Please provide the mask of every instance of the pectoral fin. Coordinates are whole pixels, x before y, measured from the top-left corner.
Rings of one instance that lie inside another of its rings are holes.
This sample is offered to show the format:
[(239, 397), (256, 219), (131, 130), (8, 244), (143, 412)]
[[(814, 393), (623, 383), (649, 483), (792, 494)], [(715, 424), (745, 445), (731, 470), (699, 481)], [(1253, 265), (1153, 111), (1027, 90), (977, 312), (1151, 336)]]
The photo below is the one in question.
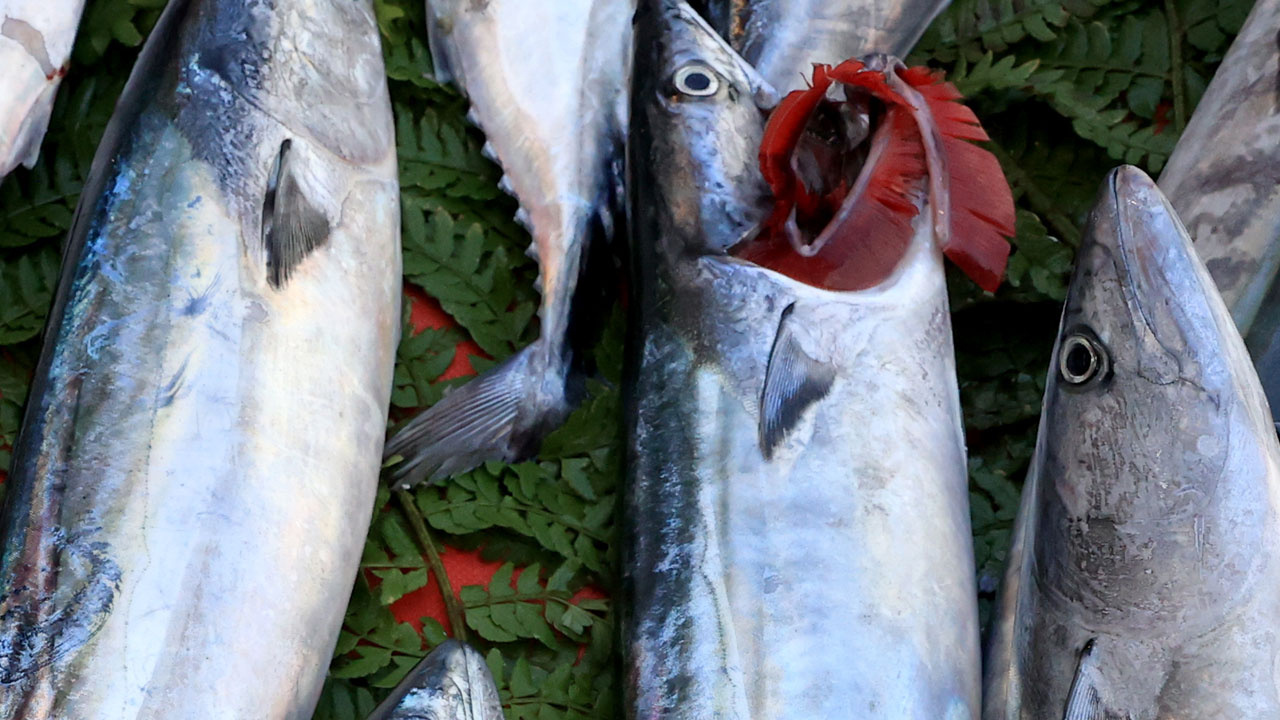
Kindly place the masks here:
[(1095, 641), (1091, 639), (1087, 642), (1082, 650), (1068, 697), (1064, 716), (1064, 720), (1107, 720), (1111, 717), (1107, 714), (1099, 687), (1102, 678), (1098, 668), (1095, 653)]
[(296, 177), (295, 160), (291, 140), (286, 139), (282, 144), (268, 188), (263, 208), (263, 239), (267, 258), (268, 280), (273, 288), (279, 289), (285, 285), (296, 268), (308, 255), (327, 241), (330, 230), (328, 219), (305, 195)]
[(835, 379), (834, 368), (813, 358), (803, 349), (796, 336), (792, 318), (794, 307), (793, 303), (783, 311), (770, 357), (760, 404), (759, 443), (765, 458), (769, 459), (788, 432), (794, 428), (807, 408), (824, 397), (829, 391)]

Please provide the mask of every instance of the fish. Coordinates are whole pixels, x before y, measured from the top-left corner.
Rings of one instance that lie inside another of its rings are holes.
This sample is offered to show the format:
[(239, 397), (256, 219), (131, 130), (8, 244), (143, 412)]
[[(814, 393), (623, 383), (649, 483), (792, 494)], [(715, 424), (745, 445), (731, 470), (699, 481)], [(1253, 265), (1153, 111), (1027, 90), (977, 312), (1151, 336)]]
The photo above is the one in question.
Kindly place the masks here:
[(399, 196), (392, 115), (373, 3), (362, 0), (172, 0), (146, 41), (95, 155), (68, 235), (61, 272), (0, 510), (0, 718), (69, 719), (311, 718), (333, 652), (358, 566), (376, 496), (400, 323)]
[(771, 86), (781, 92), (803, 89), (815, 63), (834, 63), (875, 52), (904, 58), (932, 21), (949, 4), (948, 0), (702, 0), (695, 7), (747, 62), (753, 65)]
[(0, 7), (0, 64), (5, 70), (0, 76), (0, 143), (0, 180), (20, 165), (34, 167), (47, 128), (59, 84), (68, 71), (70, 57), (85, 0), (6, 0)]
[(466, 643), (450, 639), (436, 647), (410, 671), (383, 702), (368, 716), (367, 720), (503, 720), (503, 712), (495, 682), (482, 654)]
[[(911, 125), (915, 109), (896, 104), (890, 114), (909, 125), (873, 127), (871, 156), (847, 196), (888, 195), (910, 206), (884, 210), (902, 223), (865, 224), (879, 199), (845, 201), (827, 228), (874, 227), (866, 242), (838, 231), (821, 249), (789, 207), (782, 223), (798, 225), (800, 249), (816, 257), (840, 246), (855, 262), (879, 251), (892, 258), (878, 277), (819, 272), (804, 263), (779, 267), (783, 251), (765, 236), (779, 206), (771, 185), (786, 187), (785, 170), (764, 175), (762, 155), (786, 169), (808, 164), (782, 148), (803, 145), (803, 137), (782, 138), (802, 94), (783, 106), (775, 90), (683, 0), (643, 0), (637, 12), (627, 171), (632, 313), (625, 387), (626, 459), (622, 542), (623, 655), (627, 717), (647, 720), (823, 717), (968, 719), (979, 716), (978, 616), (964, 446), (941, 250), (927, 186), (921, 132), (944, 145), (938, 127)], [(882, 59), (820, 71), (852, 81), (890, 83), (918, 100), (945, 88)], [(897, 161), (906, 165), (903, 197), (878, 185)], [(810, 99), (815, 108), (836, 88), (831, 82)], [(863, 193), (868, 172), (877, 187)], [(915, 154), (899, 146), (913, 137)]]
[(519, 200), (518, 219), (532, 231), (531, 253), (539, 263), (540, 337), (506, 361), (450, 393), (399, 429), (387, 444), (386, 456), (403, 458), (389, 472), (392, 482), (408, 487), (427, 479), (438, 480), (491, 460), (515, 462), (535, 454), (544, 436), (563, 423), (581, 395), (581, 370), (574, 361), (573, 339), (592, 310), (576, 302), (576, 291), (593, 265), (585, 261), (593, 238), (610, 238), (614, 222), (612, 210), (620, 198), (621, 148), (625, 133), (625, 90), (630, 64), (630, 30), (635, 0), (563, 0), (551, 4), (512, 0), (428, 0), (428, 30), (437, 78), (461, 87), (471, 103), (469, 117), (488, 136), (484, 151), (504, 169), (500, 186)]
[(1178, 215), (1153, 181), (1137, 167), (1120, 166), (1104, 180), (1080, 245), (1048, 374), (1037, 443), (1022, 498), (987, 651), (984, 720), (1066, 718), (1070, 720), (1280, 717), (1280, 689), (1273, 669), (1280, 645), (1274, 630), (1280, 613), (1280, 450), (1265, 397), (1241, 337)]
[(1190, 232), (1198, 253), (1205, 263), (1252, 354), (1272, 409), (1280, 409), (1280, 290), (1274, 281), (1280, 268), (1280, 138), (1280, 46), (1275, 33), (1280, 24), (1280, 0), (1259, 0), (1254, 6), (1197, 107), (1159, 179), (1159, 185)]

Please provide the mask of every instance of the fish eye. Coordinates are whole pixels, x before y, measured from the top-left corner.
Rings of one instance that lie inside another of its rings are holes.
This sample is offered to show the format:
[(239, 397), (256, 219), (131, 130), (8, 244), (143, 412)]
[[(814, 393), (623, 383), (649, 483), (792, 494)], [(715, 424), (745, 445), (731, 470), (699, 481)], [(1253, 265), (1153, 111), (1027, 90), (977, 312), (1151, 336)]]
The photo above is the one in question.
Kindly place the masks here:
[(676, 90), (682, 94), (695, 97), (705, 97), (713, 95), (718, 91), (720, 82), (717, 75), (711, 68), (703, 64), (695, 62), (680, 68), (674, 75), (673, 82)]
[(1081, 333), (1072, 333), (1062, 343), (1058, 360), (1060, 374), (1064, 380), (1074, 385), (1081, 385), (1107, 372), (1109, 361), (1105, 350), (1098, 341), (1088, 335)]

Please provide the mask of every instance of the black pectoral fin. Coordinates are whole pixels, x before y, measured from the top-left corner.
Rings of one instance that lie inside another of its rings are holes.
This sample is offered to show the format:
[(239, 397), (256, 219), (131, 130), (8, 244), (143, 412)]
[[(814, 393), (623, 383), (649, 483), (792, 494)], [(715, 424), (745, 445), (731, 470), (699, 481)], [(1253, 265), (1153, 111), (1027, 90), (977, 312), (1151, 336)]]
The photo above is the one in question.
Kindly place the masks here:
[(327, 241), (330, 231), (328, 219), (305, 195), (298, 181), (294, 164), (295, 158), (291, 150), (291, 141), (286, 139), (282, 144), (268, 188), (263, 208), (263, 239), (267, 258), (268, 280), (273, 288), (279, 289), (285, 285), (296, 268), (309, 254)]
[(1070, 689), (1064, 713), (1064, 720), (1104, 720), (1108, 719), (1099, 688), (1100, 673), (1097, 667), (1097, 659), (1095, 655), (1095, 641), (1090, 639), (1082, 649), (1075, 676)]
[(760, 447), (766, 459), (770, 458), (787, 433), (798, 423), (805, 410), (828, 393), (835, 379), (834, 368), (813, 358), (804, 351), (795, 335), (791, 319), (794, 303), (783, 311), (779, 327), (770, 356), (760, 407), (759, 432)]

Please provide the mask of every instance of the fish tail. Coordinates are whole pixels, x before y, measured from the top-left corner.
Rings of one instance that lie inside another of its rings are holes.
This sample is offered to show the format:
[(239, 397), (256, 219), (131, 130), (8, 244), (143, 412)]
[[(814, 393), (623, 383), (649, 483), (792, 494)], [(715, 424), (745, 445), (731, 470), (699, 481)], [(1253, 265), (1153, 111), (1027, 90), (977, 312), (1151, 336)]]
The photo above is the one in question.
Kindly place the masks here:
[(407, 488), (428, 479), (434, 481), (471, 469), (487, 461), (516, 462), (533, 456), (546, 434), (563, 423), (576, 403), (576, 387), (567, 354), (547, 345), (540, 339), (499, 365), (446, 395), (439, 402), (415, 416), (389, 439), (384, 452), (384, 458), (403, 457), (402, 461), (390, 469), (392, 483)]

